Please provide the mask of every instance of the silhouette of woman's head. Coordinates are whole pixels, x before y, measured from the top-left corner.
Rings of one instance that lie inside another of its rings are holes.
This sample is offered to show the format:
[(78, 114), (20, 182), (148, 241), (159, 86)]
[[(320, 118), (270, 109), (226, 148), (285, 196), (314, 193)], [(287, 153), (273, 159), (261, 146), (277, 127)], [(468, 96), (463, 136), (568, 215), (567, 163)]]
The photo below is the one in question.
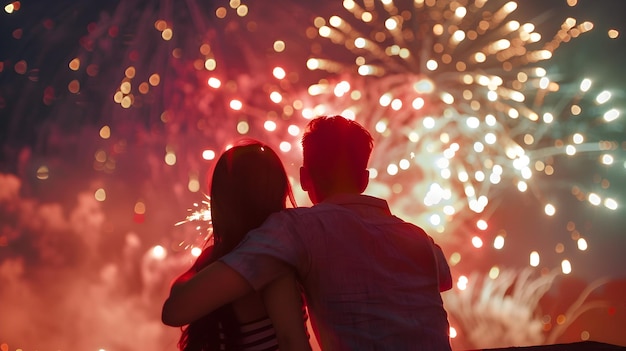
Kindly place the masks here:
[(219, 251), (214, 253), (220, 256), (232, 250), (241, 240), (248, 231), (261, 225), (271, 213), (284, 209), (288, 198), (293, 202), (287, 175), (279, 157), (271, 148), (257, 141), (251, 140), (243, 140), (223, 153), (216, 164), (212, 176), (210, 190), (211, 213), (213, 225), (215, 249)]
[(369, 132), (356, 122), (339, 116), (324, 117), (315, 118), (309, 123), (302, 139), (303, 153), (303, 166), (301, 170), (301, 182), (303, 190), (307, 191), (314, 204), (329, 196), (340, 193), (362, 193), (367, 185), (368, 177), (367, 165), (373, 146), (373, 140)]

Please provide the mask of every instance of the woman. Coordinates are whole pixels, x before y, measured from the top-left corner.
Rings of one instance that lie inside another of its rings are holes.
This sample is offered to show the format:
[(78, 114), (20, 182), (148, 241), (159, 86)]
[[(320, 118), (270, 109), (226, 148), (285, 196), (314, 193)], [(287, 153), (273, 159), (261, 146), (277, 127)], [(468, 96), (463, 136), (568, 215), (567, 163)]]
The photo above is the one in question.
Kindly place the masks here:
[[(259, 142), (248, 139), (224, 152), (215, 165), (210, 186), (210, 206), (213, 228), (213, 245), (205, 249), (190, 269), (176, 280), (172, 288), (176, 290), (176, 284), (185, 281), (206, 266), (215, 261), (236, 247), (248, 231), (261, 225), (270, 214), (285, 208), (287, 198), (295, 205), (286, 173), (280, 160), (273, 150)], [(231, 350), (277, 350), (279, 342), (282, 349), (310, 350), (305, 324), (306, 318), (301, 295), (293, 275), (278, 279), (260, 293), (252, 293), (220, 308), (183, 328), (178, 346), (181, 351)]]

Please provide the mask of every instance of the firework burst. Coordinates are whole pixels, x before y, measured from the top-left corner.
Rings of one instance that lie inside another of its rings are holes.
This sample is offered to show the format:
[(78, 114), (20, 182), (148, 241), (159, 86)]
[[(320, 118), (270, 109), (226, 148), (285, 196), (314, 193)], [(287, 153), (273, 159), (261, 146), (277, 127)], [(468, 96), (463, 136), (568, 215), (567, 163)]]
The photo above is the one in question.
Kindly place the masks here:
[[(373, 132), (376, 146), (370, 165), (372, 178), (367, 192), (387, 198), (394, 213), (425, 228), (443, 246), (460, 281), (479, 282), (481, 274), (474, 274), (488, 241), (499, 251), (511, 237), (492, 223), (499, 206), (521, 192), (531, 193), (548, 216), (564, 211), (549, 193), (563, 187), (579, 201), (611, 210), (619, 209), (618, 196), (611, 194), (609, 177), (597, 176), (597, 181), (582, 183), (565, 174), (574, 163), (604, 170), (619, 162), (620, 110), (611, 107), (612, 93), (581, 75), (573, 79), (561, 76), (554, 58), (560, 46), (593, 29), (592, 23), (568, 17), (559, 18), (560, 25), (547, 36), (539, 33), (545, 18), (526, 20), (521, 2), (494, 0), (372, 0), (333, 2), (261, 2), (128, 0), (79, 4), (67, 1), (36, 17), (37, 21), (13, 25), (9, 37), (21, 45), (0, 63), (0, 110), (10, 118), (2, 119), (3, 158), (20, 163), (17, 151), (28, 140), (38, 140), (31, 150), (37, 159), (36, 176), (42, 182), (61, 173), (60, 161), (81, 166), (84, 178), (99, 180), (94, 199), (107, 205), (123, 187), (127, 191), (132, 215), (140, 223), (146, 215), (169, 221), (174, 208), (196, 204), (176, 228), (160, 237), (144, 233), (151, 245), (158, 241), (158, 261), (171, 249), (196, 254), (211, 234), (207, 199), (201, 195), (205, 177), (219, 153), (238, 138), (252, 136), (279, 150), (297, 191), (297, 171), (301, 161), (300, 137), (307, 122), (315, 116), (340, 114), (356, 120)], [(3, 26), (33, 8), (16, 0), (5, 7)], [(588, 247), (584, 232), (572, 219), (565, 231), (582, 251)], [(533, 301), (525, 300), (518, 307), (534, 329)], [(552, 244), (543, 252), (530, 252), (530, 265), (545, 268), (538, 256), (552, 254)], [(502, 262), (491, 262), (490, 279), (496, 279)], [(571, 272), (570, 260), (561, 260), (562, 272)], [(296, 192), (299, 205), (308, 205), (305, 194)], [(535, 329), (524, 331), (534, 341)], [(502, 281), (513, 281), (505, 272)]]
[[(194, 3), (141, 17), (151, 39), (162, 41), (160, 45), (130, 45), (126, 56), (138, 55), (137, 64), (128, 64), (112, 99), (131, 114), (156, 105), (142, 100), (163, 98), (163, 105), (152, 128), (166, 134), (165, 164), (179, 165), (180, 177), (187, 177), (189, 190), (199, 191), (199, 175), (207, 171), (197, 154), (210, 163), (218, 153), (239, 137), (259, 138), (279, 150), (297, 188), (297, 168), (300, 162), (299, 140), (304, 125), (314, 116), (338, 114), (357, 120), (374, 132), (376, 147), (370, 164), (372, 177), (368, 192), (388, 198), (395, 213), (438, 234), (438, 240), (454, 251), (467, 252), (468, 242), (479, 248), (489, 239), (501, 248), (505, 237), (489, 226), (489, 220), (510, 188), (533, 193), (549, 217), (556, 213), (558, 204), (543, 194), (560, 162), (584, 153), (597, 152), (603, 165), (611, 165), (618, 142), (601, 140), (600, 133), (585, 133), (584, 126), (603, 127), (619, 119), (619, 110), (607, 107), (612, 93), (593, 88), (591, 79), (581, 79), (577, 82), (559, 82), (559, 77), (549, 72), (552, 55), (563, 44), (593, 29), (593, 24), (567, 17), (551, 38), (545, 40), (532, 22), (516, 20), (516, 2), (492, 1), (343, 1), (343, 8), (314, 9), (285, 4), (272, 12), (236, 1), (195, 12)], [(571, 192), (577, 199), (614, 210), (620, 205), (604, 186), (603, 193), (571, 183)], [(139, 69), (146, 71), (159, 56), (166, 66), (145, 72), (145, 81), (136, 82)], [(191, 40), (187, 21), (199, 32)], [(298, 203), (307, 204), (306, 198), (300, 194)], [(141, 90), (154, 85), (156, 93)], [(315, 9), (328, 14), (323, 17), (315, 14)], [(155, 46), (161, 54), (150, 54)], [(163, 141), (159, 132), (152, 136)]]
[(539, 276), (534, 269), (527, 268), (520, 270), (505, 270), (499, 273), (497, 277), (493, 275), (481, 277), (478, 273), (457, 284), (462, 286), (462, 290), (454, 294), (444, 294), (444, 298), (456, 326), (466, 336), (467, 348), (494, 348), (512, 345), (522, 346), (548, 344), (553, 344), (562, 333), (583, 313), (591, 309), (608, 307), (608, 302), (589, 299), (591, 292), (607, 282), (607, 279), (599, 279), (588, 286), (560, 318), (555, 328), (551, 328), (551, 318), (541, 312), (540, 301), (551, 288), (559, 273), (555, 270)]
[[(289, 98), (289, 102), (302, 102), (304, 118), (335, 113), (357, 119), (376, 133), (377, 148), (371, 164), (375, 175), (373, 182), (389, 196), (400, 213), (441, 233), (455, 231), (454, 224), (469, 218), (487, 219), (490, 200), (499, 192), (493, 190), (499, 184), (512, 182), (521, 191), (527, 191), (535, 172), (549, 173), (553, 171), (552, 156), (615, 149), (617, 144), (592, 142), (584, 144), (582, 134), (556, 136), (551, 133), (556, 123), (583, 112), (577, 102), (568, 110), (558, 110), (544, 103), (546, 96), (559, 91), (559, 84), (550, 80), (548, 71), (538, 64), (550, 59), (559, 45), (592, 29), (592, 24), (567, 18), (551, 40), (544, 41), (532, 23), (521, 23), (513, 18), (517, 6), (515, 2), (399, 1), (343, 1), (344, 12), (331, 15), (328, 19), (317, 17), (314, 21), (316, 37), (312, 38), (318, 45), (307, 62), (308, 69), (326, 71), (328, 75), (309, 87), (306, 93)], [(616, 109), (606, 109), (605, 118), (608, 122), (620, 115)], [(581, 92), (589, 91), (591, 81), (585, 79), (581, 84)], [(607, 198), (607, 207), (615, 209), (615, 201)]]

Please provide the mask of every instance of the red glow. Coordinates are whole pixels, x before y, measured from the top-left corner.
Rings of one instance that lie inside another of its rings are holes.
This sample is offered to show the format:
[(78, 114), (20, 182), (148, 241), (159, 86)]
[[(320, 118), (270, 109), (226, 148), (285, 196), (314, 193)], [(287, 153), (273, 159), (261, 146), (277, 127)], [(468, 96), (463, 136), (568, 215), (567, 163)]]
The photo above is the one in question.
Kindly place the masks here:
[(145, 215), (143, 214), (139, 214), (135, 213), (133, 217), (133, 221), (136, 223), (140, 224), (144, 223), (145, 219)]

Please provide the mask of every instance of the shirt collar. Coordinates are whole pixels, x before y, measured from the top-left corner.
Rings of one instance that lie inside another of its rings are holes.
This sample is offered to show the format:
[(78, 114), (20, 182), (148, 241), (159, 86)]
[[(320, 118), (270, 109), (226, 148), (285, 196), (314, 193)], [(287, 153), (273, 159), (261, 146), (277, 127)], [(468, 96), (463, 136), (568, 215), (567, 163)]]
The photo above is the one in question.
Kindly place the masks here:
[(375, 207), (386, 212), (390, 213), (390, 209), (386, 200), (371, 196), (367, 195), (359, 194), (339, 194), (329, 197), (320, 203), (325, 203), (334, 204), (347, 207), (358, 206), (368, 206)]

